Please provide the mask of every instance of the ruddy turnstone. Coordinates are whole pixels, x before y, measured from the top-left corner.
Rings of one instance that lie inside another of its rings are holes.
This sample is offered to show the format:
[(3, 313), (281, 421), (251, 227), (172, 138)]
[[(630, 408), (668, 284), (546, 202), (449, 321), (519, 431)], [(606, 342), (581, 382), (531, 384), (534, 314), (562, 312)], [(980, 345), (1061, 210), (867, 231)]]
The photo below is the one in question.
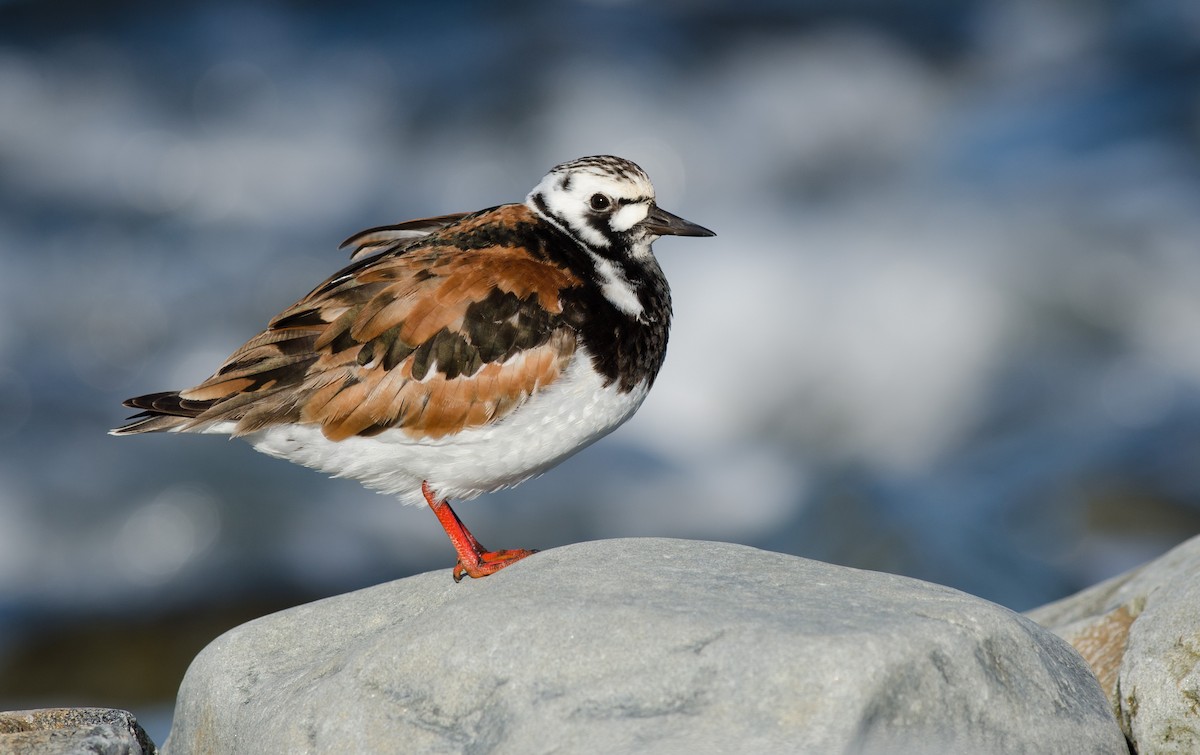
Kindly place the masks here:
[(658, 208), (649, 176), (633, 162), (613, 156), (592, 156), (555, 166), (520, 203), (372, 228), (350, 237), (342, 246), (351, 250), (351, 263), (273, 319), (266, 329), (233, 353), (210, 378), (190, 389), (132, 397), (124, 405), (141, 410), (112, 435), (167, 431), (226, 434), (247, 439), (257, 450), (399, 495), (405, 503), (428, 503), (459, 554), (453, 578), (485, 576), (535, 552), (525, 549), (488, 551), (472, 536), (448, 503), (520, 483), (545, 471), (614, 430), (641, 406), (664, 360), (671, 314), (669, 288), (650, 246), (661, 235), (712, 236), (712, 232)]

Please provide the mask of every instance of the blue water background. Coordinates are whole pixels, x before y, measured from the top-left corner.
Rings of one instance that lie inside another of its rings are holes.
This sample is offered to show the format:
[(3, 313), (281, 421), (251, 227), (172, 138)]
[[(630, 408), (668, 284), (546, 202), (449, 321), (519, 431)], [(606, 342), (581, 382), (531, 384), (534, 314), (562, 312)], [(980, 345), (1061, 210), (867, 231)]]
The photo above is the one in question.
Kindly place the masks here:
[(1184, 0), (1136, 2), (596, 2), (585, 3), (0, 2), (0, 656), (19, 653), (33, 628), (103, 616), (141, 617), (281, 587), (314, 597), (452, 564), (451, 550), (430, 514), (213, 437), (107, 437), (127, 396), (195, 384), (277, 312), (345, 262), (336, 244), (354, 230), (391, 221), (519, 201), (550, 165), (588, 153), (621, 153), (648, 169), (664, 207), (718, 231), (715, 240), (660, 240), (656, 251), (672, 283), (677, 312), (667, 364), (643, 411), (621, 431), (537, 481), (460, 507), (460, 515), (492, 547), (551, 547), (599, 537), (663, 536), (730, 541), (938, 582), (1023, 610), (1114, 575), (1200, 532), (1200, 5)]

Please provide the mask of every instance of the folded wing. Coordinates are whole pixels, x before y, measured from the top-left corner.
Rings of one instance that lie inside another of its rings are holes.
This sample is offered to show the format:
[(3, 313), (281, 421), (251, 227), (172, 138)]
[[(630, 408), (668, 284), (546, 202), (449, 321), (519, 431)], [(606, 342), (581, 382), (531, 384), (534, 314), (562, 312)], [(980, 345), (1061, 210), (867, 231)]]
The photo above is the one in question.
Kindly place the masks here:
[(511, 204), (488, 212), (496, 217), (473, 215), (469, 224), (446, 223), (443, 229), (418, 240), (391, 239), (399, 248), (366, 257), (371, 238), (359, 234), (358, 259), (273, 320), (267, 329), (238, 349), (209, 379), (190, 389), (131, 398), (125, 405), (144, 411), (114, 433), (125, 434), (166, 430), (201, 431), (218, 425), (239, 436), (284, 423), (315, 423), (331, 441), (395, 429), (414, 437), (439, 437), (499, 420), (560, 377), (576, 350), (576, 333), (564, 322), (560, 293), (581, 283), (570, 271), (535, 257), (517, 234), (491, 234), (477, 246), (461, 241), (473, 228), (518, 227), (528, 209)]

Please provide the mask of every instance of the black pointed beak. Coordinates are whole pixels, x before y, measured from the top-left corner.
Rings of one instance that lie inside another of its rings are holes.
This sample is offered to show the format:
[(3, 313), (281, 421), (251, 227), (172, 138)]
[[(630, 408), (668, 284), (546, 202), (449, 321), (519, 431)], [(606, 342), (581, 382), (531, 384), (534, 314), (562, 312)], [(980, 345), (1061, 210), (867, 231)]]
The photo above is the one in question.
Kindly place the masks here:
[(667, 235), (699, 237), (710, 237), (716, 235), (713, 231), (679, 217), (660, 208), (656, 205), (651, 205), (650, 211), (645, 219), (639, 225), (651, 234), (662, 236)]

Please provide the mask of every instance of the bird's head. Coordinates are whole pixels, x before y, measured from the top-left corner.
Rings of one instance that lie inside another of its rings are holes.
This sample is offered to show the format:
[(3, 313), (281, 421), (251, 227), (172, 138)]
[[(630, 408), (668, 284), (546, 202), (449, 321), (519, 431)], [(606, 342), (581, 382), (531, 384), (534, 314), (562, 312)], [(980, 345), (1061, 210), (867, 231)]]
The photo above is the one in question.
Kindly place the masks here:
[(531, 209), (596, 252), (608, 256), (620, 250), (636, 256), (650, 253), (650, 243), (662, 235), (697, 236), (714, 236), (714, 232), (663, 210), (656, 205), (654, 188), (647, 174), (633, 162), (615, 156), (592, 156), (577, 159), (554, 167), (528, 195), (526, 202)]

